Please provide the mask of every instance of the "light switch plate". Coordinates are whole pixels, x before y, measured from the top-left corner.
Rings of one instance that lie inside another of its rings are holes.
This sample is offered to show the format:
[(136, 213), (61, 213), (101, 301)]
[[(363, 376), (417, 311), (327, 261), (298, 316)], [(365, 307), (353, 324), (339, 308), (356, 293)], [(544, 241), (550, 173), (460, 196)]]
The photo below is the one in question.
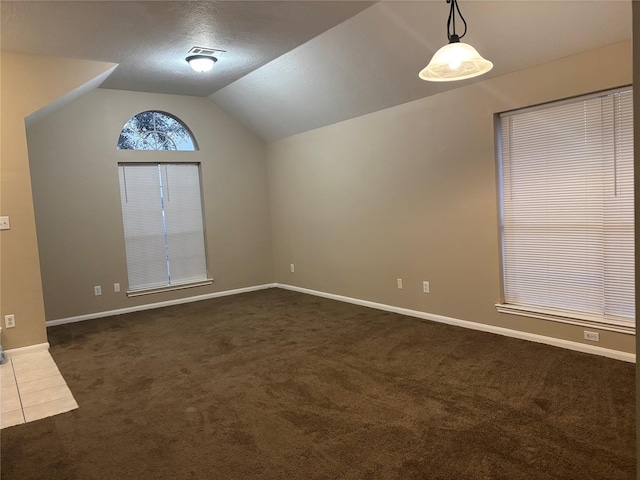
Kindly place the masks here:
[(9, 230), (10, 228), (10, 220), (8, 216), (0, 216), (0, 230)]

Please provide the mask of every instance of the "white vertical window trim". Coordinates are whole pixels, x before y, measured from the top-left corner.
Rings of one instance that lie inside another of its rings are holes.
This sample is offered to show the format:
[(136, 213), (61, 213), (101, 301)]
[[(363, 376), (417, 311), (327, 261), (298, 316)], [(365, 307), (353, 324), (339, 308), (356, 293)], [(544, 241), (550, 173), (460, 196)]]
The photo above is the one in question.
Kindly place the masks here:
[(130, 293), (168, 289), (193, 284), (211, 283), (207, 275), (199, 168), (198, 164), (123, 164), (119, 165), (120, 186)]
[(583, 323), (631, 332), (635, 330), (634, 270), (633, 165), (633, 117), (631, 88), (543, 107), (501, 114), (501, 184), (504, 303), (497, 306), (500, 311), (525, 314), (564, 321), (576, 320)]

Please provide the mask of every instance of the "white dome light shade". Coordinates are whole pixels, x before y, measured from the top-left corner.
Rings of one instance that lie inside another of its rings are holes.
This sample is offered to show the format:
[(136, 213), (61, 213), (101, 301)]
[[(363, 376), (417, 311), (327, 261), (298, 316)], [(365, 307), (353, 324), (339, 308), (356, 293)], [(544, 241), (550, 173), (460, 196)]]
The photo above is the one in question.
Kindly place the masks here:
[(470, 78), (484, 74), (493, 68), (493, 63), (485, 59), (478, 53), (476, 49), (469, 45), (458, 41), (446, 45), (437, 51), (428, 65), (419, 73), (419, 77), (424, 80), (440, 82), (460, 80)]
[(186, 60), (190, 65), (194, 71), (199, 72), (205, 72), (210, 71), (213, 67), (217, 59), (214, 57), (202, 55), (192, 55), (194, 56), (187, 57)]

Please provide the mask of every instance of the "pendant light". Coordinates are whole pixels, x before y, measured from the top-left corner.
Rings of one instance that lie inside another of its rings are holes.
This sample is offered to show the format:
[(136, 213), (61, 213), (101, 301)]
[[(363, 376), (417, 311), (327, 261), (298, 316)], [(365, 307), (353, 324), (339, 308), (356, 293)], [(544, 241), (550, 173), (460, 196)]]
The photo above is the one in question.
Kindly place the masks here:
[[(460, 11), (457, 0), (445, 0), (451, 5), (447, 25), (447, 34), (449, 43), (437, 51), (427, 66), (419, 73), (419, 77), (424, 80), (440, 82), (461, 80), (481, 75), (491, 70), (493, 66), (492, 62), (485, 59), (472, 46), (459, 41), (466, 34), (467, 28), (466, 22)], [(462, 35), (456, 35), (455, 22), (456, 11), (465, 26)]]
[(193, 55), (186, 58), (186, 60), (195, 72), (206, 72), (212, 69), (214, 65), (217, 60), (217, 58), (211, 56), (203, 55)]

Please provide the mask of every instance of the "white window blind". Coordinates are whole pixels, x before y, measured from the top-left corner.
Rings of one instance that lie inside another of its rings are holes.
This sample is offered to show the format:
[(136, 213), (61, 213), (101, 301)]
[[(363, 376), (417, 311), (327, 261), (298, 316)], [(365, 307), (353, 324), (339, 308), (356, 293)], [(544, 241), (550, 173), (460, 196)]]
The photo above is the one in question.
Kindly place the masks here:
[(119, 164), (120, 188), (130, 291), (146, 290), (192, 283), (207, 280), (207, 275), (200, 187), (199, 166), (195, 164), (155, 164)]
[(633, 124), (632, 91), (628, 89), (538, 108), (507, 113), (501, 116), (501, 159), (504, 302), (526, 310), (576, 319), (602, 325), (635, 326), (634, 273), (633, 148)]

